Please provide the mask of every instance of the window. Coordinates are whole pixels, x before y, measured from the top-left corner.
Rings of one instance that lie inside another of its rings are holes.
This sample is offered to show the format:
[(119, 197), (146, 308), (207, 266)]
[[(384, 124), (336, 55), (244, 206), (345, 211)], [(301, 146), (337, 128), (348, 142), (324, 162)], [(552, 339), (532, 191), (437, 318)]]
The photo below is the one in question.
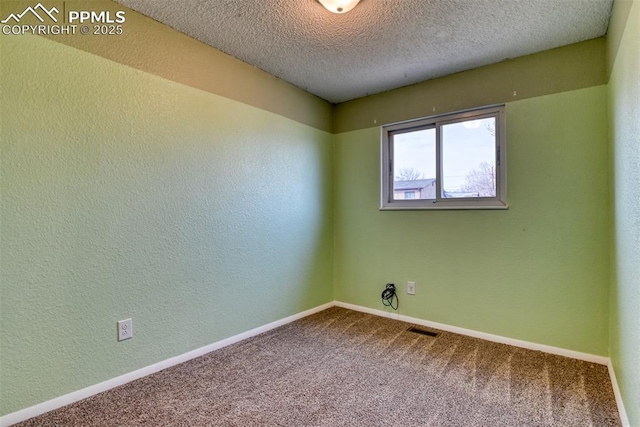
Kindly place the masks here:
[(382, 126), (381, 210), (430, 209), (506, 209), (506, 159), (504, 106), (494, 106)]

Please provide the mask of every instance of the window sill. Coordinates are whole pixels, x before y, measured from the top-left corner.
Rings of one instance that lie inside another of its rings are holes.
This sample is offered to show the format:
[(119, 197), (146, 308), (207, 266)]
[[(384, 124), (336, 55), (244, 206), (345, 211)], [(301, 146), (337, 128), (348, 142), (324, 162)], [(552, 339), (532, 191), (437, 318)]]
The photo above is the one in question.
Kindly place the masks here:
[(493, 202), (489, 203), (485, 202), (480, 202), (476, 205), (470, 204), (467, 201), (465, 204), (439, 203), (424, 204), (424, 203), (416, 204), (406, 203), (408, 202), (395, 203), (387, 205), (383, 205), (378, 209), (381, 211), (415, 210), (509, 210), (509, 205), (502, 202)]

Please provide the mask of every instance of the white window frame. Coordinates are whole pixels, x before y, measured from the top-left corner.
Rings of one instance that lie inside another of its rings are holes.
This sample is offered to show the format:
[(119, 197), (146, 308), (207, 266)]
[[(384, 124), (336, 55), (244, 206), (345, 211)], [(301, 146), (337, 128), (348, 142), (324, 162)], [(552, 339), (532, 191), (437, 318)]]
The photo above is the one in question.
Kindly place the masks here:
[[(508, 209), (506, 198), (506, 136), (505, 109), (504, 105), (494, 105), (486, 107), (433, 116), (385, 125), (381, 126), (381, 201), (380, 210), (434, 210), (441, 209)], [(496, 129), (496, 197), (442, 198), (442, 126), (447, 124), (489, 117), (495, 117)], [(428, 129), (436, 129), (436, 199), (416, 199), (394, 200), (393, 187), (394, 174), (393, 165), (393, 135)]]

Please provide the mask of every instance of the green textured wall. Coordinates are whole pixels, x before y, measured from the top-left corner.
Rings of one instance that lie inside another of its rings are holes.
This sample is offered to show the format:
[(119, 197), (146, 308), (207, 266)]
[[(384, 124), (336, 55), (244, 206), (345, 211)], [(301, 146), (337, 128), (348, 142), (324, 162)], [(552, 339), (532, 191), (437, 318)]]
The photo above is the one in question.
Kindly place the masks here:
[(640, 2), (635, 0), (632, 5), (624, 28), (617, 30), (622, 36), (615, 60), (609, 85), (610, 127), (613, 157), (613, 242), (614, 261), (612, 267), (611, 302), (611, 335), (610, 354), (631, 426), (640, 426)]
[[(606, 356), (611, 313), (611, 353), (628, 411), (637, 424), (640, 398), (638, 296), (638, 173), (638, 5), (637, 0), (626, 28), (614, 28), (618, 57), (608, 88), (616, 169), (614, 178), (617, 262), (610, 262), (610, 222), (605, 43), (601, 38), (524, 57), (331, 107), (328, 103), (129, 10), (127, 36), (118, 39), (1, 37), (0, 167), (0, 416), (134, 370), (335, 299), (380, 309), (379, 293), (386, 282), (418, 281), (417, 296), (400, 295), (402, 314), (529, 341)], [(507, 100), (509, 211), (379, 212), (379, 127), (385, 117), (398, 120)], [(134, 317), (135, 339), (118, 344), (115, 339), (116, 320)], [(618, 277), (609, 295), (609, 271)], [(321, 130), (338, 129), (335, 137)]]
[[(502, 211), (379, 211), (380, 132), (378, 127), (338, 134), (334, 139), (335, 237), (334, 277), (336, 300), (381, 309), (380, 293), (387, 281), (400, 284), (400, 313), (406, 315), (489, 333), (600, 355), (608, 354), (609, 211), (606, 85), (507, 103), (508, 198), (510, 209)], [(417, 281), (417, 293), (412, 298), (405, 293), (407, 279)]]
[[(139, 70), (256, 107), (322, 130), (330, 131), (332, 108), (330, 103), (258, 68), (231, 56), (122, 5), (112, 0), (47, 0), (47, 7), (56, 7), (60, 10), (108, 11), (112, 16), (119, 11), (124, 11), (126, 18), (122, 33), (116, 37), (90, 34), (62, 34), (43, 36), (49, 39)], [(31, 0), (0, 0), (0, 16), (5, 17), (12, 13), (17, 13), (34, 4)], [(36, 25), (41, 24), (34, 16), (27, 14), (21, 19), (21, 23)], [(0, 34), (0, 39), (16, 37)]]
[(332, 129), (335, 134), (367, 128), (378, 125), (449, 112), (514, 101), (607, 84), (606, 47), (605, 38), (597, 38), (481, 67), (338, 104), (334, 107)]
[[(332, 135), (269, 112), (164, 79), (43, 38), (22, 36), (2, 38), (1, 70), (1, 306), (0, 416), (117, 376), (327, 302), (332, 301)], [(121, 343), (116, 342), (116, 320), (133, 317), (135, 338)]]

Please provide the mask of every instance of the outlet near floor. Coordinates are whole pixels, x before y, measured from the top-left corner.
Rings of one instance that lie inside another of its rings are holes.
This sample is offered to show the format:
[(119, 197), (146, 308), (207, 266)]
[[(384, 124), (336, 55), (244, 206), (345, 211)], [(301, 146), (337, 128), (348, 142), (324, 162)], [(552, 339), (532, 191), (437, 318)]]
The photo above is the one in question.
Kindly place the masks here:
[(416, 283), (412, 281), (408, 281), (407, 284), (407, 294), (411, 295), (415, 295), (416, 287)]
[(123, 320), (117, 322), (118, 326), (118, 341), (121, 341), (132, 338), (133, 335), (132, 320), (130, 317), (129, 319)]

